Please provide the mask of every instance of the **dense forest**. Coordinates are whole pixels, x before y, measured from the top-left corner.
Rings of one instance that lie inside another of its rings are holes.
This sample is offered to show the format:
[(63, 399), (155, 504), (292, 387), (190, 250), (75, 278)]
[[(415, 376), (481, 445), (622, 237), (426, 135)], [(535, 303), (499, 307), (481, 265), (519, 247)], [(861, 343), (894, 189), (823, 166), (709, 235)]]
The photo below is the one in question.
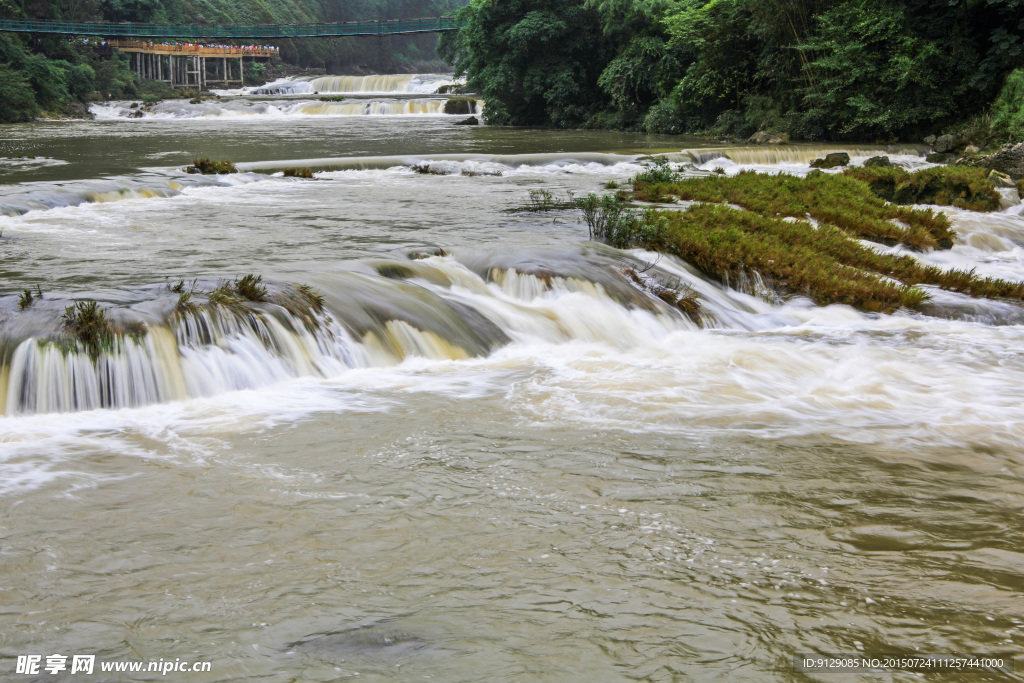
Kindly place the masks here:
[[(446, 15), (465, 4), (465, 0), (277, 0), (268, 3), (261, 0), (0, 0), (0, 18), (19, 18), (92, 22), (126, 22), (202, 24), (279, 24), (401, 19)], [(102, 57), (90, 44), (64, 36), (36, 36), (0, 33), (0, 122), (26, 121), (44, 111), (69, 114), (84, 111), (83, 102), (96, 98), (142, 97), (157, 84), (141, 83), (129, 72), (125, 59)], [(402, 71), (436, 59), (437, 37), (431, 33), (421, 35), (356, 38), (277, 40), (282, 59), (289, 64), (317, 67), (333, 72), (355, 69), (388, 72)]]
[(796, 140), (913, 140), (954, 128), (987, 143), (1024, 139), (1024, 0), (501, 0), (474, 0), (460, 12), (462, 31), (442, 37), (441, 52), (486, 100), (489, 121), (500, 124), (563, 127), (606, 127), (644, 130), (654, 133), (695, 133), (744, 137), (763, 130)]

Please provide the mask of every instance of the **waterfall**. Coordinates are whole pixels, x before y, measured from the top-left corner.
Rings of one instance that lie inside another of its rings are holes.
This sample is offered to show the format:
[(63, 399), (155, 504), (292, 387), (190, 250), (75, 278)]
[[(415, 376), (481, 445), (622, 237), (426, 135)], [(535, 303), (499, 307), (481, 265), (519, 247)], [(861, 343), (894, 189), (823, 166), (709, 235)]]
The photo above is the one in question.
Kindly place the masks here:
[[(627, 347), (676, 329), (697, 329), (697, 325), (629, 283), (620, 272), (619, 262), (608, 257), (559, 264), (564, 272), (512, 268), (493, 260), (488, 264), (466, 265), (446, 256), (379, 266), (390, 277), (341, 273), (327, 279), (323, 294), (327, 305), (319, 310), (287, 304), (287, 297), (262, 303), (203, 304), (184, 307), (169, 305), (174, 296), (165, 288), (154, 287), (150, 310), (161, 308), (167, 313), (142, 322), (146, 334), (116, 337), (111, 343), (90, 347), (60, 330), (57, 321), (39, 322), (41, 311), (29, 318), (37, 327), (14, 324), (14, 311), (0, 325), (0, 414), (12, 415), (135, 407), (267, 386), (298, 377), (336, 377), (353, 368), (393, 366), (411, 357), (455, 361), (486, 355), (509, 343), (561, 343), (577, 340)], [(290, 285), (275, 285), (278, 291), (294, 292)], [(51, 311), (59, 311), (61, 302), (49, 301)], [(129, 313), (121, 309), (115, 317), (123, 320)]]

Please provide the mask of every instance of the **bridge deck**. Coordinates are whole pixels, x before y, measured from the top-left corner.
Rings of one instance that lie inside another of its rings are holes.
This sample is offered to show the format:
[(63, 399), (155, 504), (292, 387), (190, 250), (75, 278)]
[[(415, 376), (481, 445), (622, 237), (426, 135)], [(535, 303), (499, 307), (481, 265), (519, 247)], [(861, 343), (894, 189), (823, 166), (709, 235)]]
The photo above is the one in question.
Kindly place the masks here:
[(104, 36), (170, 38), (188, 40), (213, 39), (249, 39), (307, 37), (325, 37), (371, 35), (387, 35), (452, 31), (458, 28), (456, 18), (443, 17), (389, 21), (350, 22), (326, 24), (226, 26), (168, 25), (142, 24), (111, 24), (0, 19), (0, 32), (22, 32)]

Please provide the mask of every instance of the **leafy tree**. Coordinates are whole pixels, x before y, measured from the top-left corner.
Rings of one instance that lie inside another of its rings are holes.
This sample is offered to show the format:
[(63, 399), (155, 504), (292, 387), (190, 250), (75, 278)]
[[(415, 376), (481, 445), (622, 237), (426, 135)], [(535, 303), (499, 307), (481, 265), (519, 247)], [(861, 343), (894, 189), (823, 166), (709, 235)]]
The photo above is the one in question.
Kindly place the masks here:
[(0, 64), (0, 122), (7, 123), (30, 121), (38, 112), (34, 91), (28, 80), (23, 74), (7, 65)]
[(504, 2), (474, 0), (458, 14), (463, 26), (455, 37), (443, 36), (439, 52), (455, 66), (458, 75), (467, 75), (469, 87), (482, 94), (487, 102), (487, 119), (498, 124), (567, 127), (580, 125), (603, 107), (604, 99), (598, 86), (598, 78), (612, 55), (612, 46), (603, 34), (597, 12), (586, 7), (581, 0), (508, 0)]
[(805, 67), (814, 74), (811, 83), (803, 90), (807, 121), (820, 127), (827, 137), (868, 139), (901, 135), (920, 127), (951, 120), (962, 111), (962, 102), (969, 93), (968, 82), (970, 65), (977, 63), (977, 56), (964, 42), (948, 39), (942, 42), (918, 35), (901, 3), (886, 3), (875, 0), (857, 0), (842, 3), (818, 17), (818, 30), (799, 47), (817, 56)]

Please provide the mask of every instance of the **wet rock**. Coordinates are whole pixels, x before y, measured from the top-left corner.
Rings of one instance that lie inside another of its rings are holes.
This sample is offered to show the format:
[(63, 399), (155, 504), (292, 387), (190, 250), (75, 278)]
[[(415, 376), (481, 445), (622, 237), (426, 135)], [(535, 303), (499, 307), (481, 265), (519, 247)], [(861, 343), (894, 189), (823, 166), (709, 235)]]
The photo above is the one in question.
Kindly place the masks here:
[(455, 122), (455, 125), (479, 125), (480, 123), (476, 116), (470, 116), (469, 118), (459, 121)]
[(934, 135), (930, 135), (924, 138), (923, 142), (930, 147), (934, 147), (937, 137)]
[(1009, 188), (1016, 189), (1016, 184), (1010, 176), (992, 169), (988, 175), (988, 179), (996, 188)]
[(811, 163), (811, 167), (822, 169), (829, 169), (842, 166), (847, 166), (850, 161), (849, 154), (843, 152), (827, 154), (823, 159), (821, 158), (815, 160)]
[(766, 131), (759, 131), (750, 137), (748, 141), (755, 144), (768, 144), (777, 145), (782, 144), (786, 141), (782, 137), (769, 133)]
[(1015, 145), (1011, 143), (1005, 145), (988, 158), (986, 166), (991, 169), (999, 172), (1008, 176), (1015, 181), (1024, 179), (1024, 142)]
[(930, 163), (941, 164), (951, 164), (957, 161), (956, 155), (951, 153), (931, 153), (926, 156), (926, 161)]
[(957, 145), (958, 140), (956, 136), (947, 134), (938, 137), (933, 146), (935, 152), (940, 153), (952, 153)]
[(889, 157), (883, 155), (869, 158), (864, 164), (865, 167), (890, 167), (893, 165), (889, 158)]

